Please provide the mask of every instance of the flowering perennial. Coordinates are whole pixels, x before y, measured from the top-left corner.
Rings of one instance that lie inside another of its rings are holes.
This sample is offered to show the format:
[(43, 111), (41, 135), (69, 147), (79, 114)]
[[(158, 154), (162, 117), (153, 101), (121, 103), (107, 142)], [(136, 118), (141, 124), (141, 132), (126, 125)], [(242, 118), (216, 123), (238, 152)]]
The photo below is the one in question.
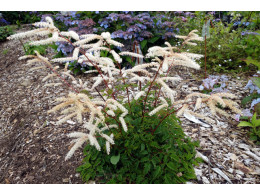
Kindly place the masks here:
[[(105, 141), (106, 154), (110, 154), (111, 146), (115, 144), (114, 137), (111, 129), (128, 132), (128, 125), (125, 119), (129, 112), (124, 105), (128, 104), (132, 101), (142, 101), (140, 97), (144, 97), (144, 104), (143, 113), (146, 112), (148, 104), (152, 104), (147, 97), (152, 96), (151, 90), (158, 87), (157, 94), (158, 98), (154, 103), (154, 109), (148, 112), (150, 116), (154, 115), (162, 110), (166, 110), (171, 107), (176, 105), (183, 104), (182, 108), (178, 111), (177, 115), (181, 115), (186, 111), (195, 114), (193, 111), (189, 110), (192, 97), (198, 97), (194, 111), (200, 109), (204, 103), (209, 107), (213, 115), (218, 114), (228, 116), (227, 112), (216, 106), (219, 104), (223, 107), (230, 108), (233, 112), (240, 113), (239, 109), (235, 107), (236, 103), (225, 98), (235, 98), (234, 95), (227, 93), (218, 93), (209, 95), (198, 93), (190, 94), (183, 100), (175, 101), (177, 92), (167, 84), (170, 81), (181, 81), (181, 76), (171, 77), (168, 74), (172, 67), (178, 65), (185, 66), (190, 68), (199, 69), (200, 67), (195, 60), (201, 58), (202, 55), (190, 53), (180, 53), (179, 49), (172, 46), (166, 41), (165, 47), (156, 46), (149, 48), (148, 52), (145, 57), (151, 59), (151, 62), (139, 64), (130, 69), (121, 68), (120, 64), (124, 61), (124, 56), (129, 56), (135, 58), (145, 58), (140, 53), (126, 52), (117, 53), (111, 46), (115, 46), (120, 48), (124, 45), (112, 39), (110, 33), (106, 32), (100, 35), (92, 34), (86, 34), (78, 35), (75, 31), (61, 32), (55, 27), (51, 18), (46, 16), (46, 22), (38, 22), (33, 25), (39, 28), (30, 31), (16, 34), (9, 37), (9, 39), (15, 39), (34, 36), (41, 38), (41, 40), (31, 42), (30, 45), (48, 44), (62, 41), (73, 46), (73, 55), (69, 57), (53, 59), (51, 62), (66, 63), (64, 70), (60, 73), (64, 78), (72, 80), (73, 92), (70, 92), (67, 97), (61, 97), (56, 100), (60, 103), (51, 109), (49, 113), (60, 111), (61, 116), (57, 124), (63, 123), (70, 119), (75, 118), (82, 126), (85, 132), (73, 132), (68, 135), (72, 139), (73, 146), (68, 153), (65, 159), (71, 158), (75, 151), (86, 142), (94, 146), (99, 152), (102, 147), (96, 137), (102, 137)], [(91, 77), (91, 82), (79, 80), (75, 79), (67, 69), (68, 62), (75, 61), (80, 64), (86, 63), (87, 65), (92, 66), (95, 70), (87, 71), (86, 74), (96, 72), (99, 74)], [(47, 58), (45, 58), (36, 52), (36, 56), (32, 55), (19, 58), (22, 59), (30, 59), (26, 65), (41, 64), (35, 68), (37, 69), (45, 67), (53, 69), (54, 73), (46, 76), (43, 81), (60, 77), (56, 71), (59, 67), (53, 67)], [(184, 40), (182, 45), (196, 45), (195, 41), (202, 41), (202, 38), (197, 35), (195, 29), (186, 36), (181, 36), (177, 35), (176, 37)], [(99, 52), (103, 50), (111, 53), (113, 57), (102, 57)], [(109, 20), (116, 21), (120, 15), (109, 15)], [(107, 124), (106, 119), (108, 117), (113, 118), (115, 123), (113, 124)], [(118, 85), (125, 85), (125, 91), (116, 90)], [(55, 86), (55, 83), (48, 83), (47, 86)], [(146, 15), (139, 16), (145, 20)], [(137, 28), (144, 28), (142, 25)], [(51, 35), (50, 39), (47, 35)]]

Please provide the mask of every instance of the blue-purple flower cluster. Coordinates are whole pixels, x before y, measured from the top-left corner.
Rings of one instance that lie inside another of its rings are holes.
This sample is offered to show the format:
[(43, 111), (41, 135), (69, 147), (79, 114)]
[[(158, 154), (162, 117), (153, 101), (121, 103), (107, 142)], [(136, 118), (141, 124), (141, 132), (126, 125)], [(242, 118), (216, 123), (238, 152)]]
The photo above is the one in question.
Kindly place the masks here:
[(156, 34), (160, 35), (162, 39), (166, 39), (174, 37), (176, 29), (174, 28), (175, 24), (166, 20), (170, 20), (170, 17), (166, 17), (164, 14), (156, 13), (153, 17), (147, 12), (140, 13), (136, 15), (135, 12), (125, 12), (123, 13), (112, 13), (107, 16), (99, 21), (100, 26), (105, 29), (112, 28), (120, 25), (120, 28), (114, 28), (118, 29), (111, 34), (111, 38), (118, 38), (126, 40), (134, 40), (141, 41), (145, 39), (150, 38), (156, 35)]
[(259, 33), (255, 32), (244, 31), (242, 32), (241, 33), (242, 36), (247, 35), (260, 35)]
[[(220, 76), (210, 75), (207, 77), (209, 78), (203, 79), (203, 81), (202, 85), (199, 86), (200, 90), (211, 90), (211, 93), (228, 92), (226, 82), (227, 84), (228, 79), (227, 76), (223, 75)], [(217, 84), (221, 86), (216, 87)]]
[(2, 13), (0, 13), (0, 26), (3, 26), (11, 24), (6, 20), (3, 18)]
[(245, 89), (249, 89), (251, 94), (252, 93), (255, 91), (257, 91), (258, 94), (260, 94), (260, 89), (251, 81), (253, 80), (249, 80), (246, 86), (245, 85)]
[(3, 26), (11, 24), (10, 23), (2, 17), (1, 19), (0, 17), (0, 26)]
[(65, 42), (56, 42), (57, 47), (58, 45), (57, 51), (60, 52), (60, 51), (66, 56), (71, 53), (72, 53), (73, 49), (74, 51), (74, 46), (71, 46), (73, 45), (66, 43), (68, 42), (63, 41)]
[(73, 21), (73, 25), (77, 25), (71, 28), (69, 28), (69, 30), (77, 32), (79, 35), (86, 34), (91, 34), (97, 32), (97, 29), (95, 28), (94, 27), (96, 23), (91, 19), (89, 18), (84, 19), (86, 20), (75, 20)]

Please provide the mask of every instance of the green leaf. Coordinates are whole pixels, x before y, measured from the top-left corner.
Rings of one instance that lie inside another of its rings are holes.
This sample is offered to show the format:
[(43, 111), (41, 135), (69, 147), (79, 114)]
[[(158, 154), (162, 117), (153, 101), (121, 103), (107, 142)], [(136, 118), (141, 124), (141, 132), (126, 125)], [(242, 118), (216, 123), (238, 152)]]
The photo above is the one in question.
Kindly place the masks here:
[(179, 159), (177, 155), (175, 154), (173, 154), (169, 157), (172, 157), (170, 158), (177, 162), (179, 162)]
[(141, 150), (142, 152), (145, 148), (145, 145), (143, 144), (141, 144)]
[(249, 126), (247, 127), (252, 127), (254, 126), (250, 123), (245, 121), (243, 121), (239, 123), (238, 126), (239, 127), (244, 127)]
[(257, 121), (256, 119), (255, 127), (256, 127), (260, 126), (260, 119), (258, 119)]
[(167, 162), (167, 167), (173, 170), (176, 170), (176, 168), (173, 162), (169, 162), (168, 164)]
[(110, 158), (110, 162), (115, 165), (119, 162), (120, 157), (120, 153), (118, 156), (113, 156)]
[(255, 126), (256, 122), (256, 112), (255, 112), (252, 118), (252, 125)]
[(251, 58), (251, 57), (246, 58), (248, 59), (242, 60), (245, 61), (247, 64), (248, 65), (252, 64), (258, 67), (258, 70), (260, 70), (260, 62)]
[(253, 99), (253, 96), (248, 96), (244, 98), (243, 99), (241, 102), (242, 105), (245, 105)]
[(147, 44), (147, 40), (143, 40), (140, 44), (141, 46), (141, 50), (143, 50), (143, 49)]
[(257, 140), (257, 136), (253, 135), (250, 135), (250, 140), (255, 141)]
[(154, 179), (155, 178), (159, 175), (161, 171), (161, 167), (159, 166), (157, 166), (155, 171), (153, 175)]
[(132, 61), (131, 57), (127, 56), (126, 59), (126, 61), (130, 63), (130, 64), (134, 62)]
[(256, 78), (252, 78), (252, 82), (259, 88), (260, 88), (260, 78), (258, 77), (254, 77)]
[(87, 168), (91, 167), (91, 164), (90, 163), (86, 163), (84, 166), (84, 168), (89, 169)]
[(149, 172), (151, 168), (151, 164), (150, 163), (146, 163), (144, 166), (144, 173), (145, 175)]
[(150, 39), (147, 41), (150, 43), (154, 43), (161, 37), (154, 37)]

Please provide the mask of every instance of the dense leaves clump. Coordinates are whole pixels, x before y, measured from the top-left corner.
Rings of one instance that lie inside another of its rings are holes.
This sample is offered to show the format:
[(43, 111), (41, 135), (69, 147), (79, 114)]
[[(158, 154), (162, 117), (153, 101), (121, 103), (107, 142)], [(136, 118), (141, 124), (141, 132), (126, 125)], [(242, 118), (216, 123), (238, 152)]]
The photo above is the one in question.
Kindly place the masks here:
[[(132, 100), (130, 108), (128, 104), (123, 105), (131, 112), (125, 118), (128, 128), (128, 132), (120, 131), (117, 129), (111, 129), (114, 135), (115, 145), (112, 145), (110, 156), (105, 152), (105, 148), (98, 152), (93, 146), (87, 145), (84, 150), (85, 157), (83, 162), (84, 164), (77, 169), (80, 173), (83, 181), (95, 180), (99, 183), (183, 183), (196, 177), (194, 173), (193, 165), (197, 165), (199, 159), (195, 158), (195, 148), (199, 144), (196, 142), (192, 142), (190, 138), (186, 137), (180, 125), (180, 121), (174, 114), (170, 115), (156, 128), (159, 123), (166, 115), (175, 110), (162, 110), (153, 116), (149, 116), (147, 111), (142, 122), (143, 101)], [(104, 146), (104, 139), (98, 139), (99, 143)], [(105, 121), (109, 124), (114, 122), (112, 118)], [(150, 106), (150, 111), (154, 109)]]
[(0, 27), (0, 42), (1, 42), (5, 41), (7, 37), (13, 34), (13, 32), (12, 28), (8, 26), (3, 26), (5, 27)]

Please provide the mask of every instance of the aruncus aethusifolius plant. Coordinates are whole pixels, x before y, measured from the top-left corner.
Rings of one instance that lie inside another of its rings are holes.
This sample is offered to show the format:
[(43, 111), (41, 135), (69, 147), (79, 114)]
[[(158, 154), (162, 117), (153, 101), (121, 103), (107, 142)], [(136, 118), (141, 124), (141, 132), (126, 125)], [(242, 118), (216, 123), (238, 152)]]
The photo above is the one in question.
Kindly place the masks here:
[[(233, 94), (225, 93), (215, 94), (211, 96), (197, 93), (188, 95), (184, 100), (175, 101), (177, 92), (168, 86), (168, 82), (176, 83), (182, 79), (178, 76), (170, 78), (169, 73), (173, 66), (179, 65), (197, 69), (201, 68), (196, 62), (202, 55), (184, 52), (180, 53), (180, 48), (174, 47), (167, 42), (165, 47), (156, 46), (149, 48), (146, 58), (151, 58), (151, 62), (137, 65), (130, 69), (121, 68), (125, 56), (137, 58), (143, 58), (144, 56), (131, 52), (116, 52), (116, 47), (123, 47), (124, 45), (112, 39), (109, 32), (105, 32), (100, 35), (93, 34), (79, 35), (73, 31), (61, 32), (55, 27), (51, 18), (46, 17), (46, 22), (39, 22), (34, 24), (38, 29), (13, 35), (8, 38), (13, 39), (35, 36), (43, 38), (40, 40), (31, 42), (30, 45), (43, 45), (64, 40), (75, 47), (71, 57), (53, 59), (51, 62), (65, 63), (65, 69), (58, 74), (59, 66), (53, 67), (49, 60), (38, 53), (21, 57), (20, 59), (29, 59), (26, 65), (41, 64), (29, 70), (34, 70), (42, 68), (50, 68), (54, 73), (47, 75), (42, 81), (61, 79), (63, 83), (52, 82), (45, 85), (46, 87), (67, 84), (72, 90), (67, 97), (61, 97), (56, 100), (60, 103), (48, 112), (60, 112), (61, 116), (57, 124), (63, 123), (70, 119), (76, 118), (77, 122), (82, 124), (84, 132), (73, 132), (68, 135), (74, 144), (66, 156), (65, 160), (71, 158), (75, 151), (87, 141), (86, 165), (81, 170), (83, 180), (88, 180), (96, 177), (96, 172), (102, 173), (110, 182), (135, 183), (182, 183), (189, 179), (194, 178), (194, 171), (192, 165), (196, 164), (195, 153), (195, 143), (185, 136), (179, 124), (179, 120), (175, 116), (175, 112), (179, 117), (185, 112), (195, 113), (191, 110), (196, 102), (195, 108), (200, 110), (202, 103), (207, 103), (213, 114), (226, 114), (216, 107), (217, 103), (230, 108), (235, 112), (239, 112), (232, 101), (223, 98), (235, 98)], [(84, 73), (99, 73), (90, 78), (91, 82), (74, 78), (68, 68), (68, 64), (71, 60), (80, 63), (84, 63), (96, 69)], [(181, 47), (186, 44), (191, 45), (197, 45), (192, 41), (202, 41), (201, 37), (196, 34), (197, 30), (193, 30), (186, 36), (175, 36), (184, 40)], [(115, 174), (130, 175), (118, 180), (106, 173), (115, 170)], [(113, 57), (104, 57), (100, 56), (101, 51), (108, 51)], [(103, 148), (111, 157), (109, 162), (104, 156)], [(153, 162), (153, 158), (158, 158), (153, 164), (154, 168), (152, 170), (149, 159)], [(136, 155), (137, 160), (129, 164), (133, 159), (132, 155)], [(154, 177), (150, 180), (146, 180), (147, 174)], [(199, 97), (195, 102), (190, 99), (193, 97)], [(110, 161), (117, 169), (109, 166)], [(139, 166), (146, 169), (141, 173)], [(211, 122), (209, 118), (197, 114)], [(137, 150), (139, 146), (142, 152), (139, 154)], [(71, 84), (67, 83), (68, 78), (72, 80)], [(91, 167), (91, 171), (85, 171)], [(164, 178), (158, 177), (158, 173)], [(88, 164), (92, 158), (92, 163)], [(136, 174), (141, 177), (136, 178)], [(94, 174), (86, 174), (88, 172)]]

